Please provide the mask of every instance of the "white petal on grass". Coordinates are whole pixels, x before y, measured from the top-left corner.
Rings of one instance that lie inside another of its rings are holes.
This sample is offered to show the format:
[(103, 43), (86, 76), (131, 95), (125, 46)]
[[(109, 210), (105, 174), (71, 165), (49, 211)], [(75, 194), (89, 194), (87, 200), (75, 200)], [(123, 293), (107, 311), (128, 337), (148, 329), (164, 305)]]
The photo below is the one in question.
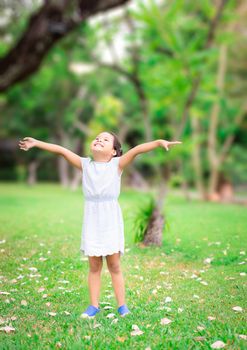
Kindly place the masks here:
[(106, 310), (109, 309), (113, 309), (113, 307), (108, 305), (102, 308)]
[(216, 319), (216, 318), (212, 316), (208, 316), (208, 320), (210, 320), (211, 321)]
[(138, 330), (139, 329), (138, 325), (134, 325), (136, 324), (132, 325), (132, 329), (134, 330)]
[(56, 312), (49, 312), (48, 314), (51, 316), (56, 316)]
[(142, 335), (144, 332), (139, 329), (140, 330), (135, 330), (131, 332), (131, 336)]
[(242, 312), (243, 311), (242, 307), (238, 306), (236, 306), (232, 308), (234, 311), (238, 312)]
[(6, 241), (7, 240), (2, 240), (1, 239), (0, 244), (4, 244)]
[(238, 336), (240, 339), (247, 340), (247, 335), (239, 334), (238, 335)]
[(206, 338), (203, 336), (198, 336), (193, 339), (196, 341), (204, 341)]
[(245, 255), (246, 254), (245, 251), (240, 251), (239, 255), (240, 254), (241, 255)]
[(88, 261), (88, 258), (82, 258), (79, 260), (84, 261)]
[(205, 329), (205, 327), (201, 326), (197, 326), (197, 330), (201, 331)]
[(168, 297), (165, 298), (165, 303), (172, 302), (172, 298), (168, 296)]
[(106, 298), (108, 298), (108, 299), (113, 297), (113, 294), (109, 294), (111, 295), (107, 295)]
[(200, 297), (198, 295), (194, 294), (193, 297), (194, 298), (195, 298), (199, 299)]
[(27, 301), (26, 300), (22, 300), (21, 303), (21, 305), (26, 306), (27, 306)]
[(15, 331), (15, 328), (11, 326), (6, 325), (6, 326), (0, 328), (0, 331), (5, 331), (3, 332), (9, 333)]
[(40, 257), (39, 260), (42, 261), (46, 261), (47, 259), (48, 258)]
[(37, 272), (38, 270), (38, 269), (34, 267), (32, 267), (28, 268), (28, 269), (33, 272)]
[(169, 312), (172, 310), (170, 307), (165, 306), (162, 308)]
[(0, 294), (5, 295), (10, 295), (10, 293), (8, 292), (0, 291)]
[(184, 309), (182, 308), (178, 308), (178, 313), (180, 313), (184, 311)]
[(107, 318), (111, 318), (115, 317), (115, 314), (113, 313), (111, 313), (106, 316)]
[(46, 289), (44, 287), (40, 287), (38, 290), (38, 293), (40, 293), (44, 291)]
[(117, 323), (118, 322), (118, 318), (114, 318), (116, 319), (113, 319), (111, 323)]
[(212, 344), (211, 343), (211, 348), (216, 349), (224, 348), (226, 345), (225, 343), (219, 340), (217, 341)]
[(70, 282), (66, 280), (59, 280), (58, 283), (69, 284)]
[(84, 339), (89, 340), (91, 339), (91, 336), (89, 335), (87, 335), (83, 337)]
[(8, 321), (6, 320), (4, 320), (1, 316), (0, 319), (0, 325), (4, 324)]
[(240, 275), (241, 276), (246, 276), (246, 273), (245, 272), (241, 272)]
[(22, 279), (26, 276), (22, 275), (20, 275), (16, 278), (19, 280), (20, 279)]
[(71, 313), (67, 311), (62, 312), (67, 315), (71, 315)]
[(97, 324), (94, 324), (93, 328), (97, 328), (102, 326), (101, 325), (100, 323), (95, 323)]
[(157, 289), (153, 289), (155, 290), (152, 290), (152, 294), (157, 294)]
[(205, 281), (201, 281), (200, 283), (204, 285), (208, 285), (209, 284)]
[(209, 258), (204, 259), (203, 263), (204, 261), (204, 264), (211, 264), (211, 263), (213, 259), (214, 258), (207, 257)]
[(132, 325), (133, 332), (132, 330), (131, 335), (132, 336), (134, 336), (143, 334), (144, 332), (140, 330), (138, 326), (136, 325)]
[(163, 318), (162, 320), (161, 318), (160, 324), (165, 325), (170, 324), (172, 321), (173, 323), (173, 321), (167, 318)]
[(47, 298), (48, 296), (48, 294), (45, 294), (41, 297), (43, 298)]
[(99, 303), (103, 305), (106, 304), (110, 305), (112, 303), (104, 301)]

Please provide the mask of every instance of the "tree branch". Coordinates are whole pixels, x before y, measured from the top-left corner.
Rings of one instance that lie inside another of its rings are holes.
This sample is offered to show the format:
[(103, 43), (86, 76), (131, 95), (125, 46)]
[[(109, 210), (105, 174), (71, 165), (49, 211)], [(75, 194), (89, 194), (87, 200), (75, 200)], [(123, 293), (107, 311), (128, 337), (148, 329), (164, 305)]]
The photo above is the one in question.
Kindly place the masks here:
[(30, 18), (27, 28), (15, 45), (4, 57), (0, 59), (0, 91), (4, 91), (16, 83), (24, 80), (38, 70), (43, 60), (49, 51), (55, 44), (55, 43), (68, 34), (89, 17), (99, 12), (108, 10), (126, 3), (130, 0), (84, 0), (68, 1), (70, 0), (56, 1), (52, 0), (50, 1), (45, 1), (43, 6), (36, 12)]
[[(176, 140), (180, 138), (183, 132), (185, 126), (188, 119), (188, 116), (189, 110), (195, 99), (199, 89), (200, 83), (202, 78), (202, 74), (199, 74), (194, 80), (192, 84), (190, 92), (186, 100), (183, 111), (181, 121), (177, 130), (175, 137)], [(204, 49), (206, 49), (210, 48), (213, 42), (216, 32), (217, 27), (220, 21), (221, 16), (226, 5), (229, 0), (221, 0), (220, 4), (217, 9), (215, 15), (209, 23), (208, 29), (209, 28), (207, 37), (204, 45)]]

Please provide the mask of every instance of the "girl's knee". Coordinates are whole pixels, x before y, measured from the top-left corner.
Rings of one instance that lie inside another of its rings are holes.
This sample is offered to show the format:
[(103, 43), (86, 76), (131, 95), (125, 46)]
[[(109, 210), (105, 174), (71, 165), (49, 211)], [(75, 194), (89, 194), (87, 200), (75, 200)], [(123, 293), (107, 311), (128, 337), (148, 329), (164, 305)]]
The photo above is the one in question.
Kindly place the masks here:
[(94, 273), (101, 272), (103, 265), (102, 257), (89, 257), (89, 271)]
[(110, 261), (107, 262), (108, 269), (110, 273), (120, 273), (121, 271), (121, 269), (120, 262), (117, 261), (113, 262), (115, 261), (111, 262), (112, 261), (108, 262)]
[(111, 255), (109, 255), (106, 257), (108, 269), (110, 273), (119, 273), (121, 272), (120, 261), (120, 253), (115, 253)]

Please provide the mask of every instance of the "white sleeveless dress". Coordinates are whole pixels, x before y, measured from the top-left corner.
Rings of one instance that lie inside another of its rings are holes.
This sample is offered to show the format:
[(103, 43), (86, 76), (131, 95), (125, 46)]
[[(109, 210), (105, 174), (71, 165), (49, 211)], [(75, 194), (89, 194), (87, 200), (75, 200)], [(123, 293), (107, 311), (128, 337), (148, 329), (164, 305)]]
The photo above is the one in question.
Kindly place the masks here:
[(108, 162), (99, 162), (95, 161), (90, 157), (81, 157), (82, 167), (82, 189), (84, 196), (84, 210), (80, 252), (86, 256), (102, 256), (111, 255), (118, 252), (122, 255), (124, 254), (124, 226), (121, 208), (118, 202), (118, 198), (120, 193), (122, 171), (119, 174), (118, 165), (120, 157), (114, 157)]

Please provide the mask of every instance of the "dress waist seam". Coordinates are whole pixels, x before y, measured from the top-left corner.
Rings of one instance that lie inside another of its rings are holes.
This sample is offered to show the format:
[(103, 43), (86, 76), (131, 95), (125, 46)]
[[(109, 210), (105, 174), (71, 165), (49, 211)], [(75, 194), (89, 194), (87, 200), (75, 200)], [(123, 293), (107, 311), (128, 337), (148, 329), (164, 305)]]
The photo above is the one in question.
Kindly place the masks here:
[(116, 198), (85, 198), (85, 201), (90, 202), (88, 201), (97, 202), (112, 201), (118, 201), (118, 199)]

